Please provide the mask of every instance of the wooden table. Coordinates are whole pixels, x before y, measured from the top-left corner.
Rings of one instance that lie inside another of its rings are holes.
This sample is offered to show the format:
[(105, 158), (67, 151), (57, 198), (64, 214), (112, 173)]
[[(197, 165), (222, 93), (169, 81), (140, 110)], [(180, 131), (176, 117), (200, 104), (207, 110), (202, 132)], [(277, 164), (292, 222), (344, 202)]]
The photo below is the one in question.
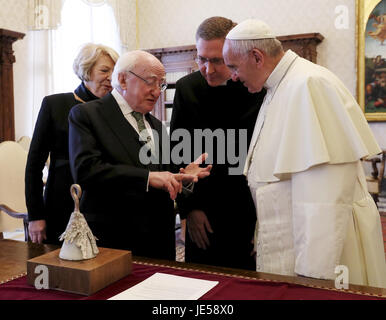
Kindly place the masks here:
[(8, 281), (22, 275), (26, 274), (27, 266), (26, 261), (34, 257), (44, 254), (53, 250), (57, 249), (59, 247), (52, 245), (43, 245), (35, 244), (31, 242), (23, 242), (12, 240), (4, 239), (0, 239), (0, 284)]
[[(158, 267), (163, 268), (172, 268), (177, 271), (182, 270), (185, 272), (198, 272), (218, 276), (224, 276), (230, 279), (234, 278), (238, 280), (260, 280), (268, 283), (284, 283), (319, 289), (327, 289), (334, 293), (343, 291), (335, 289), (335, 282), (331, 280), (324, 280), (301, 277), (294, 277), (237, 269), (179, 262), (154, 259), (139, 257), (133, 257), (133, 263), (150, 268)], [(26, 275), (26, 261), (31, 258), (59, 248), (53, 245), (41, 245), (4, 239), (0, 241), (0, 284), (20, 277)], [(345, 293), (359, 294), (386, 298), (386, 288), (379, 288), (355, 285), (350, 285), (348, 290), (344, 290)]]

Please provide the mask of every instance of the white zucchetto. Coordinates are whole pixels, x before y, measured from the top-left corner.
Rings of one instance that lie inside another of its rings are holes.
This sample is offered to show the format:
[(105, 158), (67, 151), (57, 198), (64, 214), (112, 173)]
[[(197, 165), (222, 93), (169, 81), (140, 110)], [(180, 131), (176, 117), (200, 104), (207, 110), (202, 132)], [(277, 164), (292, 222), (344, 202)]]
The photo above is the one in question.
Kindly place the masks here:
[(227, 34), (226, 39), (233, 40), (251, 40), (264, 39), (275, 38), (274, 34), (268, 25), (262, 21), (254, 19), (249, 19), (242, 22), (237, 25)]

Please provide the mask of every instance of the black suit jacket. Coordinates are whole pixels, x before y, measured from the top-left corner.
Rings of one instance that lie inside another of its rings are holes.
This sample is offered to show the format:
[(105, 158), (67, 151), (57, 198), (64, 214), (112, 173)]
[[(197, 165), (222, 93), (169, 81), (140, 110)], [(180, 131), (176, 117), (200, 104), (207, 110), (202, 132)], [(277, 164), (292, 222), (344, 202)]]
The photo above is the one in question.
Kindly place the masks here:
[[(139, 158), (140, 149), (143, 144), (134, 128), (126, 120), (113, 96), (109, 94), (102, 99), (74, 107), (71, 111), (69, 117), (70, 128), (69, 135), (70, 164), (74, 179), (82, 188), (84, 192), (81, 200), (81, 211), (85, 216), (94, 234), (99, 240), (98, 245), (102, 246), (132, 250), (132, 254), (167, 259), (175, 260), (175, 241), (174, 230), (175, 220), (173, 208), (173, 202), (166, 191), (149, 187), (147, 192), (147, 186), (149, 171), (166, 171), (170, 169), (169, 164), (147, 165), (142, 164)], [(147, 113), (146, 118), (159, 135), (167, 134), (160, 121)], [(162, 145), (159, 150), (162, 154)]]
[[(251, 241), (254, 232), (256, 217), (253, 201), (245, 178), (242, 174), (244, 160), (239, 164), (239, 175), (229, 175), (229, 168), (238, 166), (230, 163), (226, 157), (225, 163), (219, 163), (216, 144), (213, 149), (213, 166), (210, 176), (196, 183), (193, 194), (190, 198), (178, 202), (180, 212), (184, 218), (191, 210), (197, 209), (204, 211), (215, 233), (209, 234), (210, 246), (207, 250), (200, 250), (187, 235), (185, 261), (243, 268), (254, 269), (255, 263), (250, 254), (252, 248)], [(239, 82), (228, 81), (224, 86), (210, 87), (199, 71), (184, 77), (177, 81), (171, 123), (171, 134), (177, 129), (182, 128), (187, 129), (193, 138), (192, 146), (194, 146), (194, 129), (209, 129), (213, 131), (222, 128), (227, 138), (226, 129), (247, 129), (247, 146), (249, 145), (258, 113), (265, 94), (265, 90), (259, 93), (252, 94)], [(230, 142), (239, 150), (238, 135), (234, 142), (226, 140), (225, 145)], [(197, 157), (196, 153), (192, 158)]]
[[(74, 93), (70, 92), (46, 96), (43, 100), (36, 123), (28, 155), (25, 176), (25, 189), (26, 203), (28, 211), (28, 217), (30, 221), (39, 220), (46, 220), (47, 228), (46, 232), (47, 236), (47, 242), (59, 244), (59, 236), (64, 232), (69, 219), (70, 215), (74, 209), (74, 203), (70, 194), (70, 187), (73, 182), (69, 166), (68, 143), (68, 117), (70, 109), (75, 105), (81, 103), (79, 100), (75, 100)], [(98, 98), (89, 91), (83, 83), (76, 88), (75, 93), (84, 101), (90, 101)], [(43, 192), (42, 171), (50, 154), (50, 165), (46, 185)]]

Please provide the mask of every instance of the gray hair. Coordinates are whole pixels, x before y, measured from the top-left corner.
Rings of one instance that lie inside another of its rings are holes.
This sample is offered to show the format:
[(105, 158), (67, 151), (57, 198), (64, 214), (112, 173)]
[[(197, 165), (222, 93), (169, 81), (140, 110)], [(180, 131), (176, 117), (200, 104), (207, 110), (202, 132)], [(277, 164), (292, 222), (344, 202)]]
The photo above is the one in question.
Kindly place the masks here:
[(113, 88), (117, 89), (121, 88), (119, 82), (118, 78), (119, 74), (128, 72), (132, 70), (139, 65), (144, 66), (144, 59), (151, 60), (159, 60), (155, 56), (145, 51), (139, 50), (134, 50), (125, 53), (121, 55), (121, 56), (116, 63), (112, 75), (112, 79), (111, 84)]
[(109, 56), (113, 61), (115, 65), (119, 57), (118, 53), (113, 49), (107, 46), (99, 44), (87, 43), (80, 48), (79, 52), (74, 60), (73, 65), (73, 70), (80, 80), (85, 81), (90, 81), (91, 71), (97, 60), (103, 55)]
[(227, 39), (228, 44), (234, 54), (241, 56), (245, 56), (253, 49), (258, 49), (264, 52), (271, 57), (275, 57), (284, 51), (281, 42), (275, 38), (268, 38), (270, 39), (247, 40), (233, 40)]

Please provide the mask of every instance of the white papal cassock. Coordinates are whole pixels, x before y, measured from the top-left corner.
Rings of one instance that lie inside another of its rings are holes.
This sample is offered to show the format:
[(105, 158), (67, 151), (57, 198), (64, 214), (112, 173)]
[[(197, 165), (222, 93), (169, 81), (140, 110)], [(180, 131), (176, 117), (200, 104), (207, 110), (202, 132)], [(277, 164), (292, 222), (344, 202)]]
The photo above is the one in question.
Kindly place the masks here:
[(257, 210), (255, 246), (257, 253), (257, 271), (291, 275), (298, 274), (315, 278), (334, 279), (336, 265), (347, 265), (349, 272), (349, 283), (386, 287), (386, 266), (380, 219), (375, 203), (368, 193), (364, 173), (359, 159), (381, 153), (380, 149), (356, 101), (338, 78), (328, 70), (301, 58), (289, 49), (266, 81), (267, 94), (257, 120), (248, 155), (245, 170)]

